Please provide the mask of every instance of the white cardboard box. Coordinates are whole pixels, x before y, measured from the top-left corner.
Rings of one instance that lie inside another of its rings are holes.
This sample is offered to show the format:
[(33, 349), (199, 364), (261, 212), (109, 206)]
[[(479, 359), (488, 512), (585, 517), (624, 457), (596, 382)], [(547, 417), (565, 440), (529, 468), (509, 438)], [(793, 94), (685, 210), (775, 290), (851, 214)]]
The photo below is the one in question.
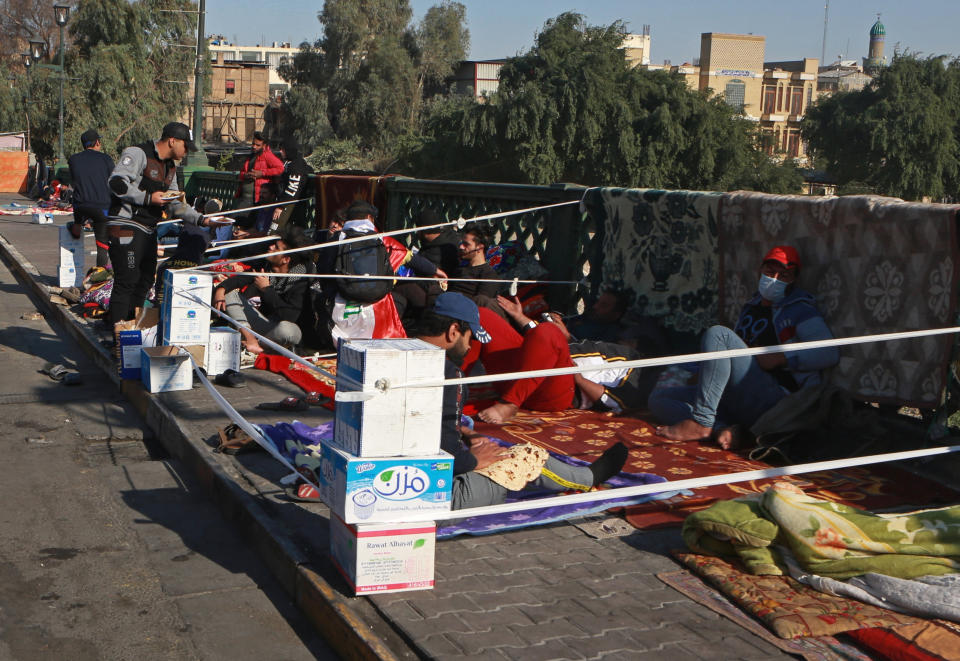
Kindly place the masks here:
[(78, 269), (74, 267), (60, 267), (58, 270), (58, 286), (62, 288), (75, 287), (81, 287), (83, 279), (83, 271), (82, 267)]
[(205, 307), (183, 308), (169, 308), (165, 305), (162, 315), (163, 333), (163, 342), (168, 345), (181, 344), (188, 344), (193, 345), (197, 344), (206, 345), (209, 340), (211, 314), (210, 309)]
[(453, 457), (443, 451), (427, 456), (361, 458), (348, 454), (322, 440), (309, 454), (297, 453), (294, 462), (299, 469), (313, 473), (322, 500), (347, 523), (374, 523), (403, 521), (412, 514), (442, 514), (450, 511), (452, 497)]
[(120, 376), (124, 379), (141, 379), (141, 348), (156, 346), (157, 326), (146, 328), (139, 328), (117, 331), (120, 354)]
[(356, 595), (371, 593), (432, 589), (434, 585), (434, 566), (436, 539), (436, 527), (434, 523), (405, 524), (401, 523), (374, 525), (348, 525), (335, 515), (330, 518), (331, 555), (336, 566), (350, 585)]
[(194, 308), (201, 307), (192, 296), (194, 296), (207, 303), (212, 303), (212, 288), (213, 278), (212, 274), (202, 273), (186, 273), (170, 270), (164, 272), (164, 281), (165, 289), (163, 306), (165, 311), (168, 308)]
[(79, 270), (83, 269), (85, 257), (84, 242), (84, 235), (76, 239), (70, 232), (69, 225), (63, 225), (58, 228), (59, 234), (59, 259), (61, 267), (77, 266)]
[[(394, 388), (381, 392), (376, 385), (381, 380), (391, 385), (443, 380), (445, 352), (438, 347), (417, 339), (372, 339), (341, 341), (338, 353), (337, 401), (333, 444), (349, 453), (362, 457), (429, 455), (439, 451), (443, 393), (442, 386), (419, 388)], [(350, 397), (358, 396), (360, 401), (350, 401)], [(351, 383), (340, 377), (345, 377), (357, 383)], [(364, 401), (363, 394), (372, 395)]]
[(210, 329), (205, 362), (205, 369), (208, 375), (212, 377), (222, 373), (229, 369), (239, 371), (240, 367), (241, 337), (240, 332), (232, 328), (218, 327)]
[(33, 213), (32, 218), (32, 222), (35, 224), (53, 224), (54, 222), (52, 214), (48, 212), (40, 212), (38, 213)]
[(192, 389), (193, 371), (190, 355), (187, 351), (179, 347), (167, 346), (141, 348), (141, 377), (145, 388), (152, 393)]

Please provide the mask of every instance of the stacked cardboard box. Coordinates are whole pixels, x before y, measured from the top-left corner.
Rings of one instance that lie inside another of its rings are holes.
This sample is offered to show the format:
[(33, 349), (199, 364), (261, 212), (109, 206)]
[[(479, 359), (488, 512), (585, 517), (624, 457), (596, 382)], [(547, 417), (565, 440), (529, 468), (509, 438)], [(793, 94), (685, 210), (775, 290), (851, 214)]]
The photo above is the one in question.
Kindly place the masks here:
[(58, 286), (63, 287), (80, 287), (83, 281), (85, 260), (84, 251), (84, 237), (74, 238), (69, 229), (69, 225), (59, 226), (59, 253)]
[(335, 430), (333, 440), (309, 455), (298, 458), (299, 468), (312, 470), (324, 501), (331, 507), (331, 555), (336, 565), (357, 594), (426, 589), (434, 586), (435, 523), (407, 523), (404, 518), (414, 514), (449, 512), (454, 458), (440, 450), (440, 426), (442, 410), (442, 386), (386, 389), (400, 384), (443, 380), (445, 355), (442, 349), (416, 339), (398, 340), (355, 340), (341, 342), (338, 354), (338, 374)]

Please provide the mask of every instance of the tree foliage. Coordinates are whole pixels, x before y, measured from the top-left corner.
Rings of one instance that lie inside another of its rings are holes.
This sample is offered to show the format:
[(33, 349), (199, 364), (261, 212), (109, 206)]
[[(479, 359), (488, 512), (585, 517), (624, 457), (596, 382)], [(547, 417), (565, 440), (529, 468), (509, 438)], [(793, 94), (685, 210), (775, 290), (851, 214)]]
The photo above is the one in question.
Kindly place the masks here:
[(4, 37), (0, 42), (0, 58), (6, 60), (15, 59), (21, 53), (28, 52), (30, 40), (39, 40), (45, 42), (47, 52), (53, 52), (57, 46), (59, 35), (59, 29), (54, 18), (53, 3), (48, 0), (0, 0), (0, 29)]
[(940, 56), (922, 58), (908, 53), (897, 56), (872, 84), (860, 91), (840, 93), (820, 99), (807, 113), (803, 127), (803, 135), (816, 155), (826, 162), (828, 170), (838, 179), (842, 189), (861, 190), (866, 186), (878, 193), (914, 200), (928, 196), (934, 199), (956, 196), (960, 179), (960, 60)]
[(498, 180), (528, 183), (574, 182), (583, 184), (726, 190), (733, 188), (772, 188), (780, 192), (796, 192), (801, 180), (795, 168), (777, 166), (755, 148), (757, 138), (754, 126), (738, 116), (721, 99), (690, 90), (679, 75), (629, 67), (621, 50), (626, 28), (619, 21), (607, 26), (588, 26), (579, 14), (565, 13), (547, 22), (530, 51), (508, 61), (501, 70), (498, 92), (486, 103), (440, 102), (431, 105), (422, 125), (423, 137), (406, 147), (402, 163), (412, 170), (434, 176), (450, 176), (451, 172), (467, 173), (470, 178), (485, 178), (495, 173)]
[[(184, 116), (191, 87), (196, 51), (178, 45), (195, 43), (196, 4), (187, 0), (88, 0), (78, 5), (68, 25), (72, 44), (65, 52), (64, 113), (64, 149), (68, 154), (79, 149), (79, 134), (94, 127), (101, 133), (106, 151), (115, 153), (125, 146), (159, 136), (160, 128), (166, 123)], [(31, 97), (32, 146), (41, 157), (50, 158), (56, 153), (59, 127), (59, 73), (51, 69), (34, 66), (29, 76), (20, 75), (14, 83), (21, 95)], [(52, 52), (47, 63), (57, 64)]]
[[(430, 9), (418, 25), (411, 25), (412, 11), (407, 0), (326, 0), (318, 18), (323, 27), (323, 35), (315, 44), (303, 44), (299, 53), (289, 65), (281, 68), (281, 74), (292, 86), (288, 102), (297, 136), (305, 146), (315, 147), (329, 128), (329, 138), (341, 141), (356, 140), (361, 150), (372, 153), (387, 151), (402, 136), (415, 128), (426, 89), (451, 73), (454, 64), (465, 57), (469, 36), (463, 25), (466, 9), (459, 3), (446, 1)], [(310, 127), (323, 126), (319, 131)]]

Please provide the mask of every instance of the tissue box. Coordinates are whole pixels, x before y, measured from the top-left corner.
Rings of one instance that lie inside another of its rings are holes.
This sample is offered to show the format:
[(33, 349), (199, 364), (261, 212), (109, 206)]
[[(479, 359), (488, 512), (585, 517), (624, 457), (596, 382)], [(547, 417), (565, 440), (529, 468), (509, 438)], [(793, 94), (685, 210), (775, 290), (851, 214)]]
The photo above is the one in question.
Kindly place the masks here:
[(309, 446), (309, 452), (297, 454), (294, 459), (295, 466), (308, 475), (313, 475), (323, 501), (347, 523), (372, 523), (402, 521), (411, 514), (449, 512), (451, 505), (451, 490), (453, 474), (453, 457), (443, 451), (431, 456), (363, 458), (350, 455), (322, 440), (318, 445)]
[(193, 371), (189, 353), (179, 347), (167, 346), (141, 348), (141, 377), (145, 388), (152, 393), (183, 390), (188, 390), (192, 388), (193, 378)]
[(197, 298), (209, 304), (212, 300), (213, 274), (199, 273), (186, 273), (167, 269), (164, 273), (164, 309), (171, 308), (196, 308), (201, 306), (193, 297)]
[(52, 214), (48, 212), (41, 212), (39, 213), (34, 213), (32, 216), (32, 222), (35, 224), (52, 224), (54, 223)]
[(209, 338), (211, 313), (209, 308), (204, 307), (182, 308), (169, 308), (165, 305), (162, 315), (163, 327), (163, 343), (168, 345), (181, 344), (208, 344)]
[[(339, 345), (337, 368), (337, 399), (333, 444), (351, 454), (363, 457), (404, 456), (433, 454), (439, 451), (443, 390), (442, 386), (419, 388), (395, 388), (382, 392), (375, 386), (380, 379), (392, 385), (444, 380), (445, 351), (418, 339), (343, 340)], [(339, 377), (351, 378), (352, 384)]]
[(434, 523), (370, 525), (348, 525), (335, 515), (330, 520), (331, 555), (335, 564), (356, 595), (379, 592), (391, 592), (430, 589), (434, 587), (434, 567), (436, 536), (436, 527)]
[(205, 366), (208, 375), (212, 377), (222, 373), (229, 369), (239, 371), (240, 367), (241, 336), (238, 330), (224, 327), (210, 328), (206, 355)]

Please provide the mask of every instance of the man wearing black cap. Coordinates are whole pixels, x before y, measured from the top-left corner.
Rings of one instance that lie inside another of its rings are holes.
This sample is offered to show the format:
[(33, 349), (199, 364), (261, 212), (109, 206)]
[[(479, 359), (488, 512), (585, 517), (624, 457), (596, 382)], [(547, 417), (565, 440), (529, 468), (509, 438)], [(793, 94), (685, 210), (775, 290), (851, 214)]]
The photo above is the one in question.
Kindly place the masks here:
[(197, 151), (189, 127), (177, 121), (164, 126), (160, 139), (125, 148), (108, 181), (112, 197), (107, 227), (110, 257), (114, 271), (114, 282), (110, 306), (110, 318), (113, 323), (134, 318), (135, 307), (142, 305), (156, 278), (157, 256), (156, 226), (166, 210), (167, 216), (180, 218), (194, 225), (209, 226), (209, 221), (186, 203), (179, 191), (176, 176), (176, 163), (189, 151)]
[(84, 132), (80, 138), (83, 150), (69, 157), (68, 164), (74, 193), (73, 202), (74, 225), (79, 229), (88, 221), (92, 224), (97, 250), (97, 266), (105, 267), (109, 263), (107, 230), (106, 229), (107, 215), (111, 202), (111, 197), (107, 182), (114, 168), (114, 162), (108, 155), (103, 153), (101, 139), (97, 131), (91, 129)]

